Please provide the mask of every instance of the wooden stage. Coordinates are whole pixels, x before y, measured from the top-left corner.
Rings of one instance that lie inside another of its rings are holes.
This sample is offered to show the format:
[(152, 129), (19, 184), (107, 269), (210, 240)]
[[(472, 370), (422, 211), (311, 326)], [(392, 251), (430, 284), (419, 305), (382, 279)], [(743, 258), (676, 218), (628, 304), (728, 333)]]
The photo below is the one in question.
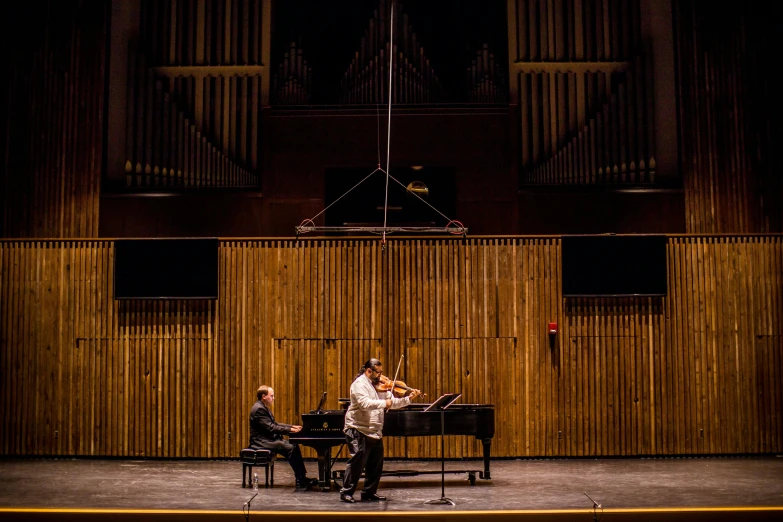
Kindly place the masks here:
[[(249, 519), (284, 521), (307, 520), (416, 520), (439, 521), (514, 520), (559, 521), (684, 520), (783, 520), (783, 458), (779, 456), (755, 457), (655, 458), (529, 460), (493, 459), (490, 480), (480, 480), (472, 487), (466, 474), (446, 474), (443, 484), (439, 473), (383, 478), (379, 493), (390, 497), (388, 503), (340, 503), (338, 491), (296, 491), (290, 467), (283, 459), (276, 463), (274, 488), (260, 490), (251, 503)], [(248, 518), (243, 506), (253, 495), (253, 490), (241, 488), (241, 464), (235, 460), (167, 460), (7, 458), (0, 460), (0, 520), (85, 520), (89, 521), (182, 520), (196, 521), (241, 520)], [(441, 470), (441, 461), (386, 460), (385, 470)], [(446, 469), (481, 469), (481, 461), (446, 461)], [(425, 501), (439, 499), (444, 495), (457, 505), (425, 505)], [(305, 461), (310, 475), (317, 476), (316, 462)], [(587, 494), (603, 507), (595, 510)], [(344, 469), (344, 461), (337, 461), (334, 470)]]

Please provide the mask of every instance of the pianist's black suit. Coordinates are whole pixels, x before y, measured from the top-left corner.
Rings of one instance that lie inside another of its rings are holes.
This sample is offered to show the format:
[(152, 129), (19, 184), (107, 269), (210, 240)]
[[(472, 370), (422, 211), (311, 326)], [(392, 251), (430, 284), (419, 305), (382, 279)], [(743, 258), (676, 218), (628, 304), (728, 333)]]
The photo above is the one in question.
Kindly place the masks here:
[(297, 484), (303, 483), (306, 479), (306, 470), (298, 444), (290, 444), (287, 440), (283, 439), (283, 435), (290, 435), (291, 425), (276, 423), (272, 413), (260, 399), (252, 407), (250, 413), (250, 441), (249, 448), (254, 449), (267, 449), (286, 457), (294, 472)]

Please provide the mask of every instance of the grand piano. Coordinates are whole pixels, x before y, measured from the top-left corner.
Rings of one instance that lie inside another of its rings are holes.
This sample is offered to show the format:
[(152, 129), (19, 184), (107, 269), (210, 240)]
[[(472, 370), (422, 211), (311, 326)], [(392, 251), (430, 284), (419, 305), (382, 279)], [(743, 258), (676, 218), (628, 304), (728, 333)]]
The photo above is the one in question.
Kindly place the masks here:
[[(330, 491), (332, 462), (331, 451), (334, 446), (340, 446), (345, 443), (344, 429), (345, 410), (323, 410), (319, 409), (302, 415), (302, 431), (289, 437), (290, 442), (314, 448), (317, 452), (319, 473), (319, 488), (323, 491)], [(476, 473), (482, 479), (490, 479), (490, 462), (491, 442), (494, 435), (494, 406), (482, 404), (453, 404), (444, 411), (444, 435), (470, 435), (483, 442), (484, 470), (450, 470), (446, 473), (467, 473), (471, 484), (475, 484)], [(384, 438), (391, 437), (433, 436), (441, 435), (441, 413), (437, 411), (423, 411), (430, 405), (425, 403), (416, 403), (400, 409), (386, 411), (383, 432)], [(405, 471), (384, 471), (382, 475), (407, 476), (428, 473), (441, 473), (441, 471), (433, 472), (407, 470)]]

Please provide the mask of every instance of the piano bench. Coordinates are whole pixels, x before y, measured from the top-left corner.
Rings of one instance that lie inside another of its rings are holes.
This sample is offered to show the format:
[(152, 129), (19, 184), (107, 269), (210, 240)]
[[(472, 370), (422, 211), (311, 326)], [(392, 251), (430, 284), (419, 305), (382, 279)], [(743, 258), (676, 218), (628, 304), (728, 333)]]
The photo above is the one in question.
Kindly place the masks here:
[(268, 488), (274, 485), (274, 465), (276, 458), (276, 454), (267, 449), (242, 449), (240, 453), (240, 460), (242, 464), (242, 470), (243, 474), (242, 483), (242, 487), (252, 487), (253, 483), (253, 467), (264, 467), (265, 471), (265, 487)]

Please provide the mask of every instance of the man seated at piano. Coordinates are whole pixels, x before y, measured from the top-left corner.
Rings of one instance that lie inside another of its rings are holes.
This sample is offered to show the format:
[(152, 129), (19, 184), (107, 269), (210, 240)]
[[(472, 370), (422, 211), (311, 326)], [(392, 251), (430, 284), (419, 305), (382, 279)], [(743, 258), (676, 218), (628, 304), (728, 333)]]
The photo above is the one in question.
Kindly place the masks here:
[(412, 390), (409, 395), (402, 398), (394, 397), (392, 391), (380, 391), (383, 366), (378, 359), (372, 358), (364, 364), (350, 387), (350, 405), (345, 416), (344, 432), (350, 455), (345, 471), (343, 485), (340, 491), (340, 499), (345, 502), (355, 503), (354, 495), (359, 478), (365, 472), (365, 478), (361, 496), (361, 501), (387, 501), (386, 497), (377, 495), (383, 467), (384, 453), (382, 437), (382, 430), (384, 422), (384, 414), (387, 409), (397, 409), (405, 407), (421, 393), (417, 390)]
[(318, 479), (307, 477), (305, 467), (299, 446), (284, 439), (283, 435), (295, 434), (302, 430), (302, 426), (277, 423), (271, 411), (275, 399), (274, 390), (267, 385), (262, 385), (257, 391), (257, 401), (251, 408), (249, 421), (250, 425), (250, 440), (249, 449), (266, 449), (283, 456), (287, 459), (294, 473), (297, 489), (305, 489), (318, 484)]

